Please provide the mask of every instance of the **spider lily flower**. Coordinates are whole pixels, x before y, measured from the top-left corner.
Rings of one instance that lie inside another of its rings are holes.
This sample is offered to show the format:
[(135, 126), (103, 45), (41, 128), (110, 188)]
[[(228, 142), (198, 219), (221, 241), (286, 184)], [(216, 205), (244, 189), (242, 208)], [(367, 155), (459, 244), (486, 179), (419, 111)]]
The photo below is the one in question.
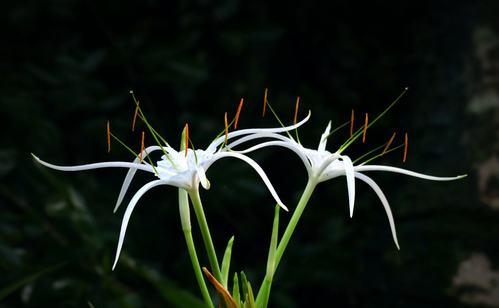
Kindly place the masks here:
[(287, 148), (297, 154), (304, 164), (308, 174), (309, 180), (313, 187), (322, 182), (341, 176), (346, 177), (349, 200), (349, 207), (350, 217), (352, 217), (354, 208), (355, 198), (355, 179), (359, 179), (369, 185), (377, 195), (381, 202), (388, 218), (393, 239), (398, 249), (399, 248), (393, 216), (388, 201), (383, 192), (376, 182), (368, 176), (364, 174), (365, 172), (378, 171), (392, 172), (433, 181), (448, 181), (461, 179), (467, 175), (463, 175), (452, 177), (438, 177), (424, 174), (392, 166), (363, 164), (355, 165), (349, 156), (341, 154), (345, 147), (342, 147), (333, 153), (326, 150), (327, 140), (331, 133), (331, 122), (329, 122), (321, 138), (317, 149), (307, 148), (290, 136), (284, 136), (280, 134), (264, 132), (259, 134), (246, 136), (228, 144), (231, 149), (255, 138), (264, 138), (275, 139), (270, 141), (260, 143), (247, 149), (238, 151), (239, 153), (244, 154), (263, 148), (275, 146)]
[[(197, 194), (199, 183), (205, 189), (210, 189), (210, 183), (206, 176), (206, 172), (212, 164), (223, 158), (234, 158), (242, 160), (252, 167), (259, 175), (275, 200), (284, 210), (289, 211), (282, 202), (270, 181), (261, 167), (252, 159), (241, 153), (231, 151), (226, 147), (225, 140), (230, 140), (234, 138), (252, 134), (276, 134), (298, 128), (310, 118), (310, 114), (300, 122), (288, 127), (273, 128), (245, 129), (231, 132), (217, 138), (204, 150), (188, 148), (184, 151), (178, 151), (168, 145), (154, 145), (143, 149), (133, 162), (116, 161), (110, 162), (103, 162), (73, 166), (59, 166), (44, 161), (33, 154), (32, 155), (37, 162), (49, 168), (62, 171), (79, 171), (106, 168), (125, 168), (129, 169), (122, 186), (114, 211), (116, 211), (121, 203), (137, 170), (145, 171), (153, 174), (158, 178), (149, 182), (140, 188), (132, 198), (127, 207), (123, 218), (115, 261), (113, 267), (115, 268), (122, 248), (128, 223), (135, 206), (145, 193), (156, 186), (165, 185), (178, 187)], [(162, 151), (164, 154), (155, 166), (145, 161), (152, 152)]]

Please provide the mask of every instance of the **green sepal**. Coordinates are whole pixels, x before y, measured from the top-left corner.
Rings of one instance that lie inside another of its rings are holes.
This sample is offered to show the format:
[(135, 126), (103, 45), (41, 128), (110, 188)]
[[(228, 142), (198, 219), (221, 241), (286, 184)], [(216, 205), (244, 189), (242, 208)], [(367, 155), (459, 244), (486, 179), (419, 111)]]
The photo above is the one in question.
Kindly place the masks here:
[(228, 288), (228, 278), (230, 266), (231, 259), (232, 249), (234, 239), (233, 235), (229, 240), (224, 254), (221, 267), (222, 281), (221, 280), (222, 285), (226, 288)]

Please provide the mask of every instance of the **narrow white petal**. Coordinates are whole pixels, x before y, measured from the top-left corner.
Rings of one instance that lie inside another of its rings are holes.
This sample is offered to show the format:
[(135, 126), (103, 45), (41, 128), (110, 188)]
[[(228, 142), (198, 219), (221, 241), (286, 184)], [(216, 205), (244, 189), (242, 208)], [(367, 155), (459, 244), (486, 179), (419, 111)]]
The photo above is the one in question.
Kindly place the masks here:
[(354, 169), (353, 164), (351, 160), (348, 156), (341, 156), (344, 165), (345, 173), (347, 181), (347, 185), (349, 198), (349, 203), (350, 217), (354, 216), (353, 215), (355, 198), (355, 184)]
[(327, 138), (330, 132), (331, 126), (331, 122), (330, 120), (324, 132), (321, 136), (320, 142), (318, 147), (318, 151), (324, 151), (326, 147), (327, 143)]
[[(114, 209), (113, 212), (116, 212), (121, 203), (122, 202), (127, 190), (137, 170), (137, 168), (130, 168), (125, 178), (123, 183)], [(141, 153), (142, 157), (143, 161), (151, 152), (156, 151), (161, 149), (161, 147), (157, 146), (150, 146), (146, 148), (145, 148), (143, 152)], [(140, 163), (140, 161), (138, 157), (134, 159), (133, 163)]]
[(207, 190), (209, 190), (211, 185), (209, 181), (206, 176), (205, 171), (206, 170), (202, 167), (197, 167), (197, 174), (200, 180), (200, 182), (203, 188)]
[(147, 191), (156, 186), (161, 185), (166, 185), (167, 183), (162, 180), (155, 180), (148, 183), (141, 188), (137, 192), (132, 198), (126, 209), (122, 222), (119, 238), (115, 260), (113, 265), (112, 270), (114, 270), (118, 261), (123, 244), (129, 220), (134, 208), (139, 200)]
[(462, 179), (468, 175), (461, 175), (453, 177), (438, 177), (424, 174), (400, 168), (390, 166), (378, 165), (366, 165), (364, 166), (359, 166), (355, 167), (355, 170), (360, 172), (371, 171), (382, 171), (398, 173), (404, 174), (410, 176), (424, 179), (428, 180), (439, 181), (448, 181)]
[(269, 142), (264, 142), (256, 145), (247, 149), (239, 151), (236, 152), (238, 153), (245, 154), (265, 147), (276, 146), (284, 147), (289, 149), (297, 154), (304, 164), (306, 168), (308, 173), (310, 174), (311, 170), (311, 165), (308, 159), (300, 147), (300, 146), (295, 143), (286, 142), (282, 141), (267, 141)]
[[(265, 132), (270, 133), (279, 133), (283, 132), (290, 131), (299, 127), (308, 121), (311, 115), (311, 111), (309, 111), (308, 115), (301, 121), (296, 124), (289, 126), (285, 127), (273, 128), (259, 128), (247, 129), (239, 130), (228, 133), (228, 139), (234, 138), (234, 137), (252, 134)], [(216, 148), (223, 143), (226, 137), (225, 136), (221, 136), (216, 139), (211, 143), (207, 149), (212, 151)]]
[(264, 183), (267, 187), (271, 194), (281, 208), (282, 207), (286, 212), (289, 209), (283, 204), (273, 186), (267, 176), (263, 170), (255, 161), (248, 157), (242, 154), (234, 152), (222, 152), (214, 155), (211, 161), (205, 166), (206, 170), (210, 167), (209, 166), (217, 160), (226, 157), (232, 157), (240, 159), (244, 161), (250, 165), (259, 175), (262, 179)]
[(45, 166), (56, 170), (65, 171), (77, 171), (97, 169), (104, 168), (134, 168), (146, 171), (153, 173), (154, 171), (152, 167), (148, 165), (126, 162), (107, 162), (87, 164), (83, 165), (71, 166), (60, 166), (51, 164), (44, 161), (32, 154), (32, 155), (36, 161)]
[(389, 223), (393, 239), (398, 249), (400, 250), (396, 232), (394, 220), (391, 209), (389, 205), (388, 201), (385, 196), (380, 187), (369, 177), (361, 173), (357, 172), (355, 172), (355, 177), (363, 181), (371, 187), (375, 192), (382, 203), (389, 221)]
[(248, 135), (228, 144), (228, 148), (232, 149), (237, 146), (249, 141), (262, 138), (277, 139), (286, 142), (294, 144), (296, 144), (297, 143), (293, 140), (285, 136), (278, 134), (279, 133), (259, 132), (261, 133), (256, 133)]

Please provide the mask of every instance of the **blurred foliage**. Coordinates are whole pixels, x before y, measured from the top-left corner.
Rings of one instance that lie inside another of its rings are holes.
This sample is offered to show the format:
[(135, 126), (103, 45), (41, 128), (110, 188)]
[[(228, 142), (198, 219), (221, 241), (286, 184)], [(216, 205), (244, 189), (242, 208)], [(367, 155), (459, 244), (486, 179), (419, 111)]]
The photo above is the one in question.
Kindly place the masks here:
[[(30, 151), (48, 161), (66, 165), (97, 161), (129, 159), (128, 153), (114, 144), (111, 154), (106, 153), (105, 122), (111, 120), (113, 131), (133, 147), (139, 148), (139, 132), (129, 132), (134, 107), (127, 91), (134, 89), (153, 124), (175, 145), (184, 123), (189, 121), (193, 143), (202, 148), (223, 126), (223, 112), (234, 113), (241, 96), (246, 100), (240, 123), (242, 127), (275, 125), (271, 117), (260, 118), (263, 89), (269, 86), (271, 100), (287, 122), (292, 120), (295, 96), (302, 96), (302, 108), (313, 110), (313, 118), (300, 132), (305, 145), (315, 146), (328, 120), (343, 124), (353, 107), (360, 112), (379, 113), (406, 85), (411, 87), (408, 97), (375, 128), (369, 131), (367, 145), (355, 145), (348, 154), (354, 158), (387, 139), (395, 129), (400, 134), (409, 131), (410, 149), (407, 168), (440, 175), (471, 174), (466, 180), (450, 183), (425, 182), (393, 174), (374, 176), (386, 192), (393, 208), (402, 249), (395, 250), (384, 213), (374, 193), (359, 184), (355, 218), (348, 219), (345, 185), (342, 179), (320, 185), (309, 206), (277, 274), (270, 307), (305, 307), (313, 303), (332, 302), (339, 307), (456, 307), (474, 305), (459, 302), (459, 292), (451, 284), (460, 262), (477, 250), (489, 256), (495, 269), (499, 260), (498, 213), (478, 200), (476, 161), (498, 154), (493, 114), (469, 115), (467, 104), (480, 87), (474, 87), (482, 77), (471, 36), (483, 24), (499, 31), (494, 15), (499, 5), (460, 1), (352, 2), (296, 2), (285, 5), (260, 1), (158, 1), (31, 0), (3, 3), (0, 96), (2, 123), (0, 153), (0, 307), (166, 307), (195, 307), (200, 301), (180, 228), (175, 189), (158, 189), (145, 195), (131, 221), (122, 257), (115, 272), (110, 271), (123, 211), (112, 214), (124, 170), (63, 173), (38, 167), (30, 160)], [(232, 269), (244, 271), (255, 286), (264, 276), (266, 252), (272, 225), (273, 201), (253, 171), (238, 162), (226, 161), (209, 169), (212, 190), (201, 193), (219, 254), (230, 236), (235, 235)], [(287, 205), (295, 204), (305, 183), (305, 172), (298, 159), (286, 151), (263, 151), (253, 156), (265, 167)], [(396, 153), (382, 160), (390, 164), (402, 164)], [(347, 132), (341, 132), (332, 143), (340, 144)], [(137, 177), (134, 188), (145, 178)]]

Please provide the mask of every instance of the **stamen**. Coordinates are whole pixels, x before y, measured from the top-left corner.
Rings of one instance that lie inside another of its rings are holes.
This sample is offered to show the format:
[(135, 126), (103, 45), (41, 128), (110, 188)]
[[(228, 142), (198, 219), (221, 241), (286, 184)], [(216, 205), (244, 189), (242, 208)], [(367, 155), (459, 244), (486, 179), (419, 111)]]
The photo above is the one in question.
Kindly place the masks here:
[(267, 100), (268, 92), (268, 88), (265, 88), (264, 98), (264, 102), (263, 107), (262, 117), (264, 117), (266, 112)]
[(237, 129), (238, 123), (239, 118), (241, 110), (243, 106), (244, 100), (244, 98), (241, 98), (237, 111), (235, 116), (234, 129)]
[(139, 103), (137, 102), (135, 110), (133, 119), (132, 124), (132, 132), (134, 132), (136, 123), (137, 115), (138, 117), (139, 107)]
[(405, 133), (404, 145), (404, 149), (403, 162), (405, 163), (407, 158), (408, 146), (408, 135), (409, 134)]
[(387, 151), (392, 143), (396, 135), (396, 132), (394, 132), (388, 142), (383, 150), (381, 155), (384, 155)]
[(365, 121), (363, 133), (362, 143), (365, 143), (366, 138), (366, 134), (368, 126), (368, 113), (365, 113)]
[(297, 119), (299, 107), (300, 101), (300, 96), (298, 96), (296, 101), (295, 108), (294, 118), (293, 123), (295, 124), (297, 123)]
[(111, 143), (110, 139), (111, 135), (110, 128), (110, 123), (108, 119), (107, 124), (107, 136), (108, 154), (111, 150)]
[(189, 127), (187, 122), (185, 125), (185, 155), (186, 157), (188, 153), (189, 143)]
[(229, 129), (227, 117), (227, 112), (225, 112), (224, 116), (225, 132), (225, 142), (226, 146), (228, 142), (228, 127)]
[(143, 160), (142, 154), (144, 151), (144, 145), (145, 135), (144, 131), (142, 131), (141, 142), (141, 149), (139, 155), (139, 160), (142, 164)]
[(354, 124), (354, 110), (352, 109), (351, 113), (350, 128), (350, 136), (351, 138), (353, 134)]

